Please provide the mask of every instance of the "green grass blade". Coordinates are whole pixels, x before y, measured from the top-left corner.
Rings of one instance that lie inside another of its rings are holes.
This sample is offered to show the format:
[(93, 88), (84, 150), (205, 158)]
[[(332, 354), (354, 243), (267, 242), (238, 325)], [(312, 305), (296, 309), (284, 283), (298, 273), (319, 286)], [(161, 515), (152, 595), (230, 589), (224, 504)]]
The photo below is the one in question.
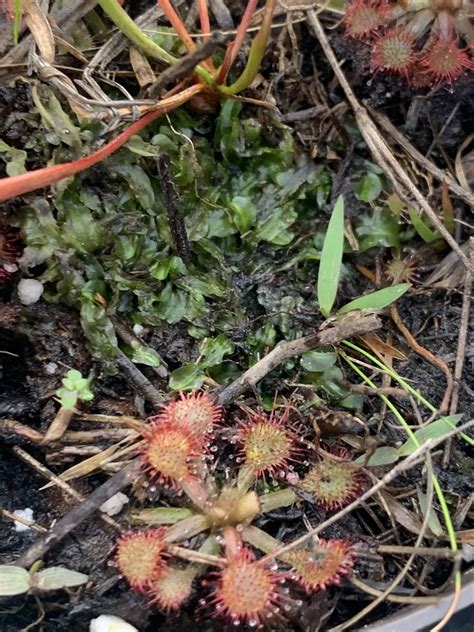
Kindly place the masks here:
[(411, 283), (404, 283), (384, 288), (370, 293), (360, 297), (348, 303), (337, 312), (341, 314), (358, 309), (381, 309), (389, 305), (398, 299), (411, 287)]
[(334, 304), (338, 287), (342, 261), (344, 237), (344, 199), (340, 195), (337, 200), (331, 216), (325, 237), (320, 262), (317, 286), (317, 296), (321, 313), (326, 317), (328, 317)]
[(14, 5), (14, 15), (13, 32), (13, 36), (14, 44), (17, 45), (19, 40), (19, 36), (21, 23), (21, 13), (22, 15), (21, 6), (21, 0), (15, 0)]
[(415, 431), (411, 437), (401, 446), (398, 449), (399, 456), (407, 456), (414, 452), (419, 446), (431, 439), (437, 439), (449, 433), (457, 424), (461, 419), (463, 415), (462, 414), (458, 414), (439, 418), (416, 431)]

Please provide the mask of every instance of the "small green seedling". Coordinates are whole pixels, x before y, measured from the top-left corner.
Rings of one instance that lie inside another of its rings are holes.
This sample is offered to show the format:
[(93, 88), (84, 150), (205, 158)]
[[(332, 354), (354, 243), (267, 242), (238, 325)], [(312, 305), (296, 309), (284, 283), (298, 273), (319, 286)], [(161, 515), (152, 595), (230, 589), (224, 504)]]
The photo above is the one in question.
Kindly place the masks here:
[(83, 378), (81, 373), (76, 370), (69, 370), (66, 375), (62, 380), (63, 387), (58, 389), (55, 394), (58, 397), (63, 408), (68, 409), (74, 408), (78, 400), (89, 401), (93, 399), (93, 393), (91, 389), (91, 378)]
[(61, 567), (53, 567), (47, 568), (41, 571), (37, 571), (40, 563), (35, 563), (29, 571), (20, 567), (8, 565), (0, 565), (0, 597), (16, 596), (30, 592), (32, 593), (45, 592), (62, 589), (76, 587), (84, 584), (90, 579), (87, 575)]

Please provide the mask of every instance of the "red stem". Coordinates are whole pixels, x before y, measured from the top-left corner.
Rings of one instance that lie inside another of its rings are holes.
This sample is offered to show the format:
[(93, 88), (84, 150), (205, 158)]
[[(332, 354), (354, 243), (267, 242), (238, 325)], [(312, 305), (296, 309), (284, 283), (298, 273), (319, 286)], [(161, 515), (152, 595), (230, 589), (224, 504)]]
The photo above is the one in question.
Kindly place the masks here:
[(251, 20), (258, 4), (258, 0), (249, 0), (241, 21), (238, 27), (235, 39), (233, 44), (231, 58), (231, 66), (234, 61), (242, 45), (244, 39)]
[(198, 0), (198, 5), (200, 20), (201, 35), (210, 35), (210, 22), (207, 3), (207, 0)]
[(103, 160), (116, 151), (128, 141), (130, 137), (136, 134), (153, 121), (163, 115), (175, 109), (203, 90), (203, 85), (199, 84), (182, 91), (167, 103), (163, 104), (156, 109), (147, 113), (140, 119), (133, 123), (114, 139), (99, 149), (84, 157), (74, 161), (43, 168), (16, 176), (0, 179), (0, 201), (4, 201), (23, 194), (48, 186), (82, 171)]
[(159, 4), (163, 11), (166, 17), (173, 27), (183, 43), (185, 45), (189, 52), (193, 52), (197, 49), (195, 43), (187, 30), (183, 21), (172, 5), (170, 0), (158, 0)]
[(229, 71), (232, 66), (241, 47), (249, 25), (258, 3), (258, 0), (249, 0), (237, 30), (236, 36), (233, 42), (228, 45), (217, 79), (218, 85), (222, 84), (225, 80)]

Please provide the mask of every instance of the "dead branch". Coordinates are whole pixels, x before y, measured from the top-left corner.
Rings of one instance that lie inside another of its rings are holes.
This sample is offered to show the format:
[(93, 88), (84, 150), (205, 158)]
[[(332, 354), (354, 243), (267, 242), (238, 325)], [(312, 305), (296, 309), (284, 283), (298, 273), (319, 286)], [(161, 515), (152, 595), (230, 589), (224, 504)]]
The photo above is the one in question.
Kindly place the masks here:
[(84, 500), (77, 505), (54, 525), (48, 534), (39, 538), (32, 546), (27, 549), (19, 559), (15, 561), (15, 565), (28, 568), (37, 560), (42, 559), (48, 550), (58, 543), (82, 522), (99, 509), (102, 504), (136, 479), (141, 469), (141, 459), (136, 459), (95, 490)]
[(370, 315), (351, 320), (342, 321), (333, 327), (297, 339), (293, 341), (281, 343), (263, 358), (246, 371), (236, 380), (224, 388), (216, 397), (219, 404), (227, 406), (240, 395), (263, 379), (269, 373), (286, 360), (318, 347), (336, 344), (344, 339), (379, 329), (381, 325), (380, 319), (375, 315)]

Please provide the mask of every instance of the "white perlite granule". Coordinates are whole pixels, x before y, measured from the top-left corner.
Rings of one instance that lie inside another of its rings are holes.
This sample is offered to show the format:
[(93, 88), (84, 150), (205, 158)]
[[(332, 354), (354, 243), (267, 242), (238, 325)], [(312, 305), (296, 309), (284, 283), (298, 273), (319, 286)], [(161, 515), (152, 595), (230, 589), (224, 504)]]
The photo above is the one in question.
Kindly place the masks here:
[(113, 615), (101, 615), (97, 618), (90, 621), (89, 632), (139, 632), (138, 629), (128, 623), (122, 619)]
[(120, 512), (125, 504), (129, 502), (129, 497), (122, 493), (123, 492), (119, 492), (113, 496), (100, 506), (100, 510), (110, 516), (114, 516)]
[[(13, 513), (18, 516), (25, 519), (34, 522), (33, 513), (33, 509), (29, 508), (14, 510)], [(23, 522), (14, 521), (14, 525), (15, 531), (20, 532), (24, 532), (28, 531), (32, 528), (22, 523)]]
[(32, 279), (21, 279), (17, 287), (18, 298), (23, 305), (29, 305), (33, 304), (37, 302), (41, 296), (44, 290), (43, 284), (39, 281)]

